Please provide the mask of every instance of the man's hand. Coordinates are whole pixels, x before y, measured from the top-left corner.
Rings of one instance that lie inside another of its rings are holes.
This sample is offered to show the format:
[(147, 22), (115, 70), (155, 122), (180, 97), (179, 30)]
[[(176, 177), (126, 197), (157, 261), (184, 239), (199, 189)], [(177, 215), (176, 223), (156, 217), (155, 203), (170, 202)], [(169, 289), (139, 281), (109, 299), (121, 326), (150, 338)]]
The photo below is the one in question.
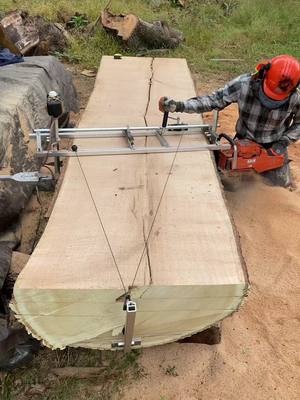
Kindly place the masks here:
[(184, 108), (184, 106), (183, 102), (177, 101), (169, 97), (161, 97), (159, 100), (159, 110), (162, 112), (183, 112)]
[(285, 153), (286, 153), (288, 145), (291, 143), (290, 139), (286, 136), (282, 136), (278, 141), (273, 143), (270, 149), (269, 149), (273, 155), (282, 155)]

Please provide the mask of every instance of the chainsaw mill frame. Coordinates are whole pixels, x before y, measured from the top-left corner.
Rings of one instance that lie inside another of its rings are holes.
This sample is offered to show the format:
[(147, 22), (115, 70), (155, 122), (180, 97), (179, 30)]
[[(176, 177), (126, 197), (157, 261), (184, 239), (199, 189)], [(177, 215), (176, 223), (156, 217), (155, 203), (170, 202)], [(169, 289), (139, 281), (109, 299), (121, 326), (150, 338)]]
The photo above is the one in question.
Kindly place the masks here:
[[(61, 157), (90, 156), (120, 155), (139, 154), (167, 153), (184, 152), (226, 150), (232, 149), (232, 143), (224, 144), (219, 143), (219, 137), (216, 132), (218, 117), (216, 112), (213, 125), (203, 124), (192, 125), (186, 124), (179, 124), (162, 126), (138, 127), (94, 128), (65, 128), (59, 129), (55, 123), (50, 129), (36, 129), (30, 136), (31, 139), (36, 139), (36, 153), (38, 157), (50, 156), (57, 158)], [(57, 145), (61, 139), (114, 138), (124, 138), (128, 147), (119, 147), (90, 149), (64, 150), (58, 150)], [(194, 135), (197, 134), (205, 135), (210, 143), (187, 146), (173, 146), (168, 143), (167, 136), (177, 136)], [(139, 137), (157, 137), (160, 146), (155, 147), (137, 147), (134, 139)], [(45, 142), (51, 146), (49, 150), (44, 149)], [(234, 148), (236, 155), (237, 158), (237, 150)], [(166, 120), (164, 115), (164, 121)]]

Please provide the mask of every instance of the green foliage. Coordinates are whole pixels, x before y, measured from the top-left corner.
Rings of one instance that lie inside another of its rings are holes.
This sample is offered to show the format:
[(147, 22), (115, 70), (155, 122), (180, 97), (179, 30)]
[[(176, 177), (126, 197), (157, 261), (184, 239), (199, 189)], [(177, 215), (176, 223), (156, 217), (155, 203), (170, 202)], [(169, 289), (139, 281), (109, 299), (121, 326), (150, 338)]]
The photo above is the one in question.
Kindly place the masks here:
[[(185, 8), (173, 7), (170, 0), (112, 0), (111, 9), (117, 13), (124, 13), (133, 12), (143, 19), (150, 21), (159, 20), (165, 20), (173, 27), (182, 31), (185, 37), (185, 41), (179, 48), (161, 53), (160, 56), (173, 57), (186, 57), (194, 72), (211, 72), (216, 73), (223, 71), (232, 74), (253, 70), (259, 60), (282, 53), (288, 53), (300, 58), (300, 9), (298, 0), (190, 0)], [(77, 62), (88, 68), (97, 67), (103, 54), (113, 54), (117, 52), (126, 55), (136, 55), (131, 51), (125, 48), (121, 40), (114, 38), (98, 27), (95, 35), (88, 37), (81, 35), (75, 35), (69, 50), (61, 56), (73, 62)], [(2, 0), (4, 10), (20, 8), (25, 9), (34, 14), (39, 14), (55, 21), (59, 10), (71, 16), (76, 13), (85, 13), (90, 21), (95, 21), (103, 7), (107, 5), (108, 0), (88, 0), (84, 2), (76, 0), (63, 0), (59, 1), (47, 0)], [(225, 59), (242, 59), (242, 61), (233, 63), (211, 61), (211, 59)]]
[(239, 3), (238, 1), (234, 0), (226, 0), (228, 1), (220, 0), (216, 0), (216, 3), (220, 5), (220, 6), (223, 10), (224, 14), (224, 16), (229, 16), (233, 13), (235, 8), (238, 7)]
[[(127, 354), (120, 352), (101, 352), (96, 350), (80, 349), (68, 349), (61, 351), (58, 350), (54, 351), (47, 349), (42, 350), (29, 367), (22, 368), (6, 375), (0, 382), (0, 400), (17, 400), (34, 385), (42, 385), (45, 389), (44, 393), (33, 398), (37, 400), (82, 400), (86, 399), (93, 400), (109, 400), (122, 392), (123, 385), (134, 379), (139, 379), (145, 375), (143, 368), (138, 364), (139, 351), (133, 351)], [(51, 368), (62, 368), (64, 367), (104, 367), (97, 377), (88, 379), (68, 378), (59, 379), (54, 377), (51, 373)]]
[(170, 376), (177, 377), (178, 375), (176, 368), (176, 366), (172, 366), (168, 365), (165, 370), (165, 374)]
[(71, 24), (72, 28), (79, 30), (88, 25), (88, 21), (84, 15), (82, 14), (76, 15), (75, 13), (75, 15), (71, 17), (69, 24), (70, 26)]

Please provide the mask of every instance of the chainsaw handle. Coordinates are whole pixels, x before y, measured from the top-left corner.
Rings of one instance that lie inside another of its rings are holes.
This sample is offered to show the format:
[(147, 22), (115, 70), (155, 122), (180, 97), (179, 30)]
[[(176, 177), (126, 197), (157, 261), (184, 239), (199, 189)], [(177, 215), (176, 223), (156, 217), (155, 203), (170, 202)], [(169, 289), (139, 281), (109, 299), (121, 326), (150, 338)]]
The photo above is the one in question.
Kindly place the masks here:
[(163, 117), (162, 128), (166, 128), (167, 126), (168, 121), (169, 113), (168, 111), (165, 111)]
[(235, 142), (234, 142), (233, 138), (228, 135), (224, 133), (222, 133), (218, 135), (218, 140), (222, 139), (223, 138), (227, 140), (231, 145), (233, 147), (235, 146)]
[(220, 140), (223, 138), (228, 141), (231, 145), (233, 150), (233, 154), (232, 169), (237, 169), (237, 165), (238, 151), (237, 145), (233, 138), (228, 135), (224, 133), (222, 133), (218, 136), (218, 140)]

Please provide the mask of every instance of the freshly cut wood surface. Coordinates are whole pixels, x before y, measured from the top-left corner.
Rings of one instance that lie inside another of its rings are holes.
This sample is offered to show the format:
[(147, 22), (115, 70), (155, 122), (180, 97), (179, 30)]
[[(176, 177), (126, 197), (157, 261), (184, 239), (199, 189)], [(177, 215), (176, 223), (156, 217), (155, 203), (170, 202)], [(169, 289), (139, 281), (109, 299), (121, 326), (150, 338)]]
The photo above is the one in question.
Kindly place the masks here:
[[(105, 349), (109, 349), (114, 340), (123, 340), (122, 330), (125, 323), (122, 294), (129, 288), (138, 308), (135, 326), (135, 337), (141, 338), (143, 347), (170, 342), (202, 330), (235, 311), (246, 293), (247, 283), (233, 229), (223, 198), (211, 155), (207, 152), (192, 153), (90, 157), (81, 157), (80, 161), (107, 234), (117, 263), (117, 268), (112, 257), (78, 159), (70, 159), (63, 183), (47, 227), (37, 247), (15, 284), (13, 309), (29, 331), (50, 347), (78, 346)], [(183, 99), (196, 95), (193, 84), (185, 59), (124, 58), (116, 61), (111, 57), (103, 57), (92, 96), (80, 123), (80, 127), (160, 125), (163, 115), (157, 111), (157, 99), (164, 94)], [(75, 141), (78, 147), (86, 148), (126, 146), (125, 138), (113, 139), (84, 139)], [(138, 264), (167, 179), (168, 182), (146, 251), (137, 273)], [(198, 134), (188, 138), (167, 138), (171, 144), (196, 143), (206, 140)], [(157, 145), (157, 138), (141, 138), (135, 141), (137, 145)], [(201, 117), (181, 114), (180, 119), (185, 122), (194, 123), (201, 122)], [(175, 164), (168, 179), (173, 160)]]
[[(156, 235), (152, 236), (150, 243), (151, 265), (154, 271), (153, 275), (154, 283), (178, 285), (227, 284), (244, 283), (244, 276), (231, 222), (224, 202), (217, 175), (209, 152), (192, 153), (177, 153), (173, 170), (158, 215), (155, 229)], [(195, 96), (194, 85), (185, 60), (163, 59), (155, 58), (153, 65), (153, 81), (149, 106), (146, 118), (148, 125), (155, 124), (161, 117), (157, 104), (157, 100), (163, 92), (177, 99), (184, 99)], [(158, 199), (161, 192), (171, 165), (174, 155), (170, 154), (162, 155), (152, 154), (147, 156), (147, 174), (151, 177), (147, 179), (151, 186), (148, 191), (151, 195), (150, 199)], [(205, 143), (205, 137), (198, 135), (190, 137), (167, 139), (172, 144), (177, 146), (181, 139), (180, 145)], [(182, 123), (201, 123), (200, 115), (178, 114)], [(154, 174), (157, 169), (161, 174)], [(151, 145), (155, 139), (150, 138)]]
[(110, 12), (106, 9), (101, 13), (101, 22), (104, 28), (116, 31), (117, 35), (122, 37), (123, 40), (128, 40), (131, 36), (136, 27), (139, 22), (139, 18), (133, 14), (123, 15), (115, 15)]
[[(115, 267), (91, 197), (77, 159), (71, 158), (57, 200), (47, 227), (26, 269), (26, 273), (20, 277), (19, 284), (24, 288), (30, 288), (91, 289), (122, 288), (121, 282)], [(116, 257), (120, 272), (124, 277), (126, 286), (130, 285), (144, 243), (142, 226), (145, 198), (143, 189), (144, 185), (145, 157), (138, 156), (96, 157), (82, 157), (80, 162), (84, 171)], [(99, 71), (94, 90), (79, 126), (84, 127), (101, 127), (134, 125), (139, 126), (145, 125), (144, 116), (148, 99), (151, 59), (130, 59), (114, 60), (110, 58), (104, 58)], [(78, 148), (115, 147), (126, 146), (125, 138), (117, 139), (86, 139), (77, 141)], [(140, 284), (144, 284), (145, 277), (141, 276)], [(145, 139), (139, 139), (142, 145)], [(42, 270), (41, 265), (48, 265)], [(57, 271), (60, 275), (58, 280)]]

